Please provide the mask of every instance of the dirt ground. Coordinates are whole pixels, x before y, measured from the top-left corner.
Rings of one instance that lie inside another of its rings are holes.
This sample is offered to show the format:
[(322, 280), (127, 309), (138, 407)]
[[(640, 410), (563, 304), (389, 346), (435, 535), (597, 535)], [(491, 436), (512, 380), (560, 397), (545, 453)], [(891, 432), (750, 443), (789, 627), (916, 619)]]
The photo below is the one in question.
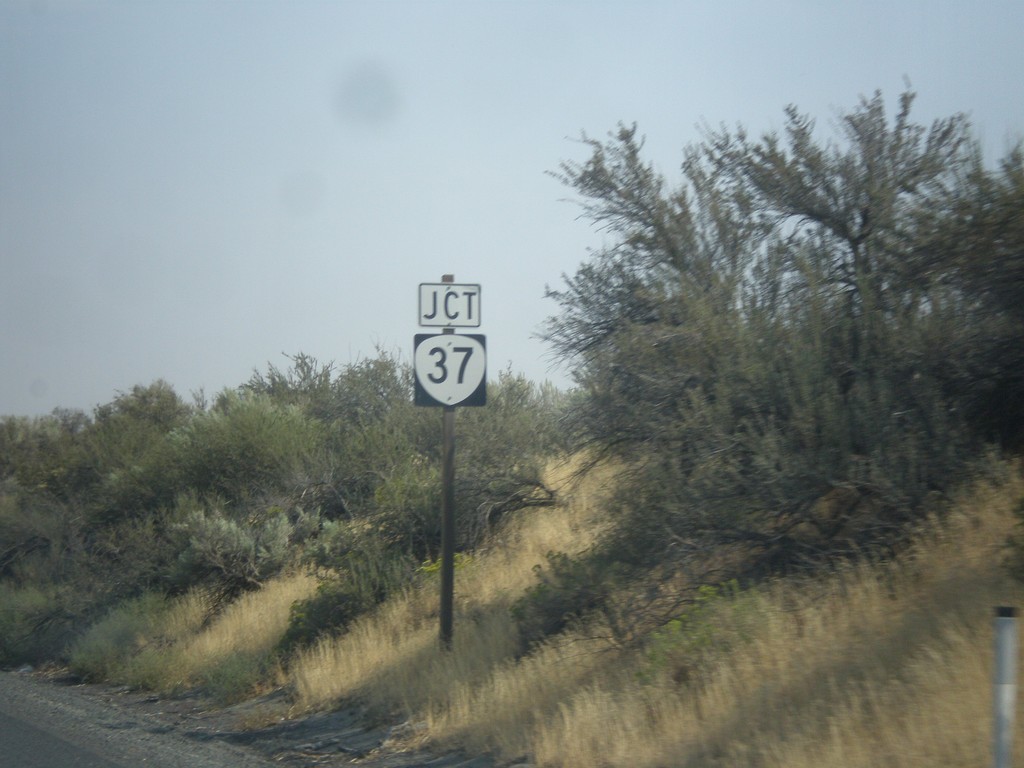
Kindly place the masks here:
[(83, 684), (59, 670), (0, 672), (0, 707), (4, 711), (127, 765), (143, 764), (161, 768), (225, 768), (229, 766), (285, 766), (292, 768), (311, 766), (361, 766), (365, 768), (497, 768), (500, 764), (485, 756), (472, 757), (458, 754), (430, 754), (413, 748), (417, 728), (409, 724), (386, 724), (370, 722), (359, 710), (352, 709), (288, 719), (286, 697), (280, 692), (222, 709), (198, 692), (164, 697), (114, 686)]

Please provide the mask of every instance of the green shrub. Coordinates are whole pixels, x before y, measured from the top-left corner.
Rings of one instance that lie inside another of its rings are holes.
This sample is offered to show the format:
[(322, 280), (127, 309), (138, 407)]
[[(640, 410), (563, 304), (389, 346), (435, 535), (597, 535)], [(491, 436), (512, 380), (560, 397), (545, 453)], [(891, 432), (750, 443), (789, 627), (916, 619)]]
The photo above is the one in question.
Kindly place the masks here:
[(276, 492), (292, 492), (306, 465), (321, 452), (324, 439), (323, 426), (305, 416), (299, 407), (280, 405), (264, 395), (246, 395), (225, 391), (212, 410), (196, 416), (172, 435), (176, 465), (181, 468), (181, 485), (201, 495), (217, 495), (230, 502), (242, 502), (267, 496)]
[(74, 615), (66, 608), (66, 596), (55, 587), (30, 584), (18, 587), (7, 582), (0, 582), (0, 665), (11, 665), (38, 662), (59, 657), (73, 636), (74, 626)]
[(125, 669), (134, 657), (158, 635), (160, 615), (167, 609), (165, 598), (157, 593), (150, 593), (126, 602), (109, 611), (104, 617), (91, 626), (70, 650), (70, 668), (87, 681), (123, 681)]
[(281, 649), (285, 651), (310, 644), (322, 636), (343, 633), (353, 620), (413, 583), (415, 575), (415, 561), (400, 549), (392, 547), (366, 527), (340, 523), (327, 523), (321, 536), (307, 556), (311, 563), (333, 574), (319, 585), (315, 596), (293, 605), (288, 628), (281, 642)]
[(535, 566), (538, 582), (512, 605), (512, 614), (519, 628), (520, 635), (525, 645), (530, 645), (563, 631), (583, 619), (608, 608), (610, 599), (621, 574), (621, 568), (601, 556), (591, 553), (575, 558), (560, 552), (552, 552), (547, 555), (547, 567)]
[(172, 504), (179, 483), (178, 464), (169, 438), (173, 431), (187, 423), (193, 412), (166, 382), (158, 381), (148, 386), (136, 386), (128, 393), (122, 393), (111, 402), (96, 408), (94, 423), (82, 434), (82, 447), (88, 454), (92, 480), (87, 489), (88, 507), (100, 523), (130, 518), (138, 518), (155, 509)]
[(208, 503), (199, 502), (194, 496), (185, 496), (179, 502), (179, 509), (184, 511), (183, 521), (175, 526), (183, 545), (170, 580), (175, 589), (179, 591), (202, 584), (221, 595), (221, 599), (229, 599), (244, 591), (259, 588), (266, 579), (280, 572), (295, 556), (291, 548), (293, 533), (308, 534), (310, 527), (303, 515), (291, 521), (283, 509), (275, 507), (251, 515), (246, 519), (237, 519), (229, 513), (227, 504), (216, 499)]
[(567, 449), (568, 441), (560, 425), (565, 399), (553, 386), (533, 384), (521, 375), (501, 370), (496, 380), (489, 383), (487, 408), (469, 408), (459, 414), (456, 462), (456, 493), (458, 536), (462, 546), (474, 547), (506, 517), (520, 510), (554, 503), (554, 492), (543, 484), (543, 473), (549, 459)]
[[(273, 368), (208, 403), (185, 404), (164, 381), (134, 388), (95, 410), (93, 417), (65, 410), (41, 419), (0, 418), (0, 580), (4, 658), (57, 655), (83, 630), (74, 650), (76, 666), (88, 677), (120, 676), (171, 683), (157, 651), (161, 629), (146, 625), (150, 605), (130, 602), (148, 592), (180, 595), (203, 586), (217, 606), (246, 590), (254, 589), (292, 563), (304, 561), (336, 577), (338, 583), (295, 612), (290, 643), (303, 643), (323, 632), (341, 630), (353, 617), (413, 582), (417, 563), (437, 555), (440, 531), (440, 412), (412, 406), (412, 369), (393, 354), (337, 369), (300, 353), (285, 372)], [(557, 393), (503, 372), (494, 384), (488, 414), (468, 414), (458, 473), (458, 536), (461, 547), (475, 546), (493, 523), (516, 509), (552, 501), (539, 480), (544, 451), (552, 444)]]
[(45, 492), (26, 492), (15, 485), (0, 490), (0, 578), (7, 578), (18, 584), (34, 583), (45, 584), (59, 581), (71, 571), (73, 553), (81, 546), (81, 523), (74, 510)]
[(308, 646), (323, 636), (341, 634), (352, 621), (371, 608), (374, 603), (372, 596), (362, 592), (352, 584), (335, 577), (320, 584), (315, 595), (307, 600), (296, 602), (291, 608), (289, 625), (280, 643), (281, 652), (289, 653), (298, 648)]
[[(646, 161), (636, 126), (620, 126), (605, 142), (584, 138), (588, 159), (563, 164), (558, 178), (577, 192), (585, 216), (613, 240), (550, 295), (562, 311), (549, 321), (547, 338), (573, 365), (580, 392), (570, 421), (585, 446), (614, 455), (635, 473), (623, 486), (619, 533), (634, 560), (672, 561), (680, 568), (713, 549), (742, 548), (743, 569), (765, 573), (820, 566), (854, 553), (890, 551), (922, 515), (922, 500), (957, 483), (962, 465), (982, 444), (957, 393), (966, 379), (984, 383), (983, 362), (967, 354), (987, 332), (979, 317), (993, 309), (964, 295), (971, 283), (938, 256), (958, 238), (938, 237), (937, 219), (963, 206), (973, 157), (966, 119), (958, 114), (925, 127), (909, 119), (914, 94), (907, 92), (890, 118), (880, 93), (865, 99), (836, 122), (837, 137), (819, 140), (813, 119), (789, 107), (783, 131), (756, 138), (742, 129), (713, 131), (684, 153), (681, 179), (675, 189)], [(985, 259), (989, 289), (1019, 253), (1020, 158), (996, 193), (1000, 215), (971, 253), (1002, 252), (999, 259)], [(824, 525), (813, 543), (795, 534), (803, 526), (816, 526), (815, 503), (834, 488), (850, 489), (866, 502), (845, 527)], [(1013, 366), (999, 374), (1009, 392), (1019, 390), (1019, 355), (1012, 354)], [(986, 206), (970, 202), (964, 223), (976, 222)]]
[(642, 680), (650, 680), (665, 674), (677, 683), (687, 682), (716, 659), (721, 658), (753, 637), (758, 619), (758, 600), (755, 594), (743, 592), (735, 580), (719, 586), (704, 585), (697, 590), (690, 606), (683, 612), (650, 634), (646, 641), (640, 675)]
[(89, 453), (85, 446), (91, 421), (81, 412), (55, 411), (54, 415), (32, 419), (20, 417), (0, 417), (0, 480), (11, 480), (24, 492), (48, 495), (58, 500), (67, 501), (92, 483), (95, 475)]
[(216, 664), (202, 672), (199, 679), (200, 685), (222, 705), (230, 705), (244, 700), (254, 693), (267, 679), (274, 667), (276, 661), (270, 656), (256, 653), (236, 652), (226, 657)]
[(375, 530), (375, 535), (381, 538), (385, 545), (410, 554), (413, 558), (421, 558), (438, 549), (440, 537), (440, 476), (438, 466), (414, 458), (394, 467), (385, 481), (376, 488), (373, 499), (374, 511), (369, 517)]

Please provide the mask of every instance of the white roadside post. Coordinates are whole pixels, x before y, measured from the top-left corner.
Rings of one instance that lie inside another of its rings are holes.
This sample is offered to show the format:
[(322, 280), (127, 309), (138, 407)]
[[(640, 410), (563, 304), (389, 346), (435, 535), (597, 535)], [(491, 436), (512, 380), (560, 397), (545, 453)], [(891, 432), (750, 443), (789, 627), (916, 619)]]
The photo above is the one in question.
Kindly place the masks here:
[(1017, 610), (1011, 607), (998, 607), (996, 611), (995, 626), (994, 716), (993, 752), (995, 768), (1010, 768), (1012, 740), (1015, 720), (1016, 688), (1018, 645)]

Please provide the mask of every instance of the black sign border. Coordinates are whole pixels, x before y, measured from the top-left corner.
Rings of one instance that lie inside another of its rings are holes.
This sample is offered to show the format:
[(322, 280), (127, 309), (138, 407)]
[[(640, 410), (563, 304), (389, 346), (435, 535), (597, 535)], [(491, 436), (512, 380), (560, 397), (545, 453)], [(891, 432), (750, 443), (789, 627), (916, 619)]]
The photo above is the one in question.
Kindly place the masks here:
[[(476, 390), (465, 399), (452, 405), (439, 401), (427, 392), (420, 382), (419, 375), (414, 366), (414, 405), (424, 407), (478, 407), (486, 405), (486, 395), (487, 373), (485, 360), (484, 374)], [(415, 361), (415, 354), (420, 344), (427, 340), (450, 334), (415, 334), (414, 339), (413, 361)], [(476, 340), (483, 347), (486, 355), (486, 336), (481, 334), (454, 334)]]

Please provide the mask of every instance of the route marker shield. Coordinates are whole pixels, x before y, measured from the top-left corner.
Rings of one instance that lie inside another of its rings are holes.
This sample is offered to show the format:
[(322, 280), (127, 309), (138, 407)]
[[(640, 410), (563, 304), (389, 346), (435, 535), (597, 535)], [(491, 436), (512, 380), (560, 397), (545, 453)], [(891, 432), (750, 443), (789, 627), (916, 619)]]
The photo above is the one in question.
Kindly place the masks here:
[(485, 336), (476, 334), (448, 334), (417, 334), (414, 338), (414, 365), (415, 379), (414, 404), (427, 407), (482, 406), (486, 404), (486, 351)]

